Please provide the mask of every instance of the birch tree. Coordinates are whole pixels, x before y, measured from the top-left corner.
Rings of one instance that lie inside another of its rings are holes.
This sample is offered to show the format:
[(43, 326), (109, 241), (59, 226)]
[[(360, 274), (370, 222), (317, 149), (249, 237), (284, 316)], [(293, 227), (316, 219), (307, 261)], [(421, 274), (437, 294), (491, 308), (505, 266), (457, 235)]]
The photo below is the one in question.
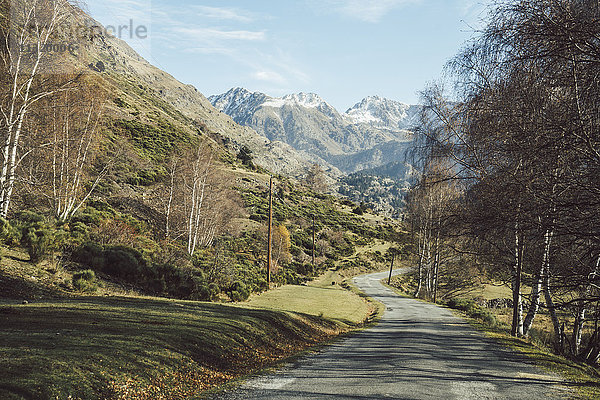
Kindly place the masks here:
[(0, 162), (0, 216), (5, 218), (8, 214), (20, 159), (19, 151), (23, 133), (23, 128), (26, 117), (34, 105), (42, 99), (56, 92), (56, 88), (49, 88), (38, 82), (44, 62), (48, 61), (49, 54), (47, 50), (53, 36), (61, 24), (72, 14), (73, 7), (67, 0), (19, 0), (5, 5), (3, 9), (0, 57), (0, 64), (2, 83), (2, 91), (0, 101), (0, 129), (2, 148)]
[(88, 183), (87, 177), (91, 177), (90, 173), (98, 143), (98, 127), (102, 116), (103, 104), (103, 97), (99, 91), (79, 86), (76, 91), (66, 91), (60, 95), (63, 107), (53, 112), (54, 116), (53, 129), (52, 156), (52, 201), (55, 214), (58, 219), (64, 221), (70, 219), (88, 199), (95, 189), (107, 170), (107, 166), (97, 173), (95, 178)]
[(187, 227), (186, 231), (187, 235), (187, 251), (189, 255), (193, 255), (201, 239), (202, 234), (203, 208), (209, 189), (209, 177), (212, 171), (213, 165), (213, 156), (209, 149), (199, 144), (190, 156), (190, 160), (191, 165), (184, 178), (185, 189), (187, 193), (185, 197), (186, 201), (187, 219)]

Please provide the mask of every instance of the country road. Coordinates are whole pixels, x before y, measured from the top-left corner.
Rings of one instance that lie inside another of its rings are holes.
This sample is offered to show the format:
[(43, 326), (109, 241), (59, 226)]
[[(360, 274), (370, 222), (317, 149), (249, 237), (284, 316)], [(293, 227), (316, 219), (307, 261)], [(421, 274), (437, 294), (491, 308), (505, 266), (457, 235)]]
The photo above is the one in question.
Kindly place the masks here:
[(463, 320), (454, 316), (449, 310), (411, 299), (403, 298), (381, 285), (380, 280), (386, 277), (386, 272), (356, 277), (353, 282), (363, 291), (386, 306), (385, 314), (376, 325), (329, 346), (316, 353), (284, 366), (274, 373), (251, 378), (240, 386), (217, 395), (213, 399), (473, 399), (561, 399), (573, 394), (557, 385), (557, 378), (537, 369), (522, 356), (497, 344), (472, 328)]

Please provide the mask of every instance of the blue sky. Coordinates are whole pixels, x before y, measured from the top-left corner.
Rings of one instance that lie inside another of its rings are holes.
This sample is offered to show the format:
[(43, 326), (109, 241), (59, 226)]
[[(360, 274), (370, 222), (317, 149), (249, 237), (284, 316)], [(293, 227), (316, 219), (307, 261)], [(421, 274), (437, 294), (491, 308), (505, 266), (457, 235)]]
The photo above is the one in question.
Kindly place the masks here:
[(87, 6), (92, 15), (105, 25), (143, 25), (149, 29), (148, 38), (138, 38), (125, 33), (120, 36), (152, 63), (184, 82), (192, 84), (206, 95), (218, 94), (238, 86), (276, 96), (299, 92), (315, 92), (340, 111), (344, 111), (368, 95), (378, 95), (408, 103), (418, 103), (418, 93), (426, 83), (439, 78), (445, 64), (473, 34), (485, 13), (487, 0), (258, 0), (184, 1), (170, 2), (166, 0), (87, 0)]

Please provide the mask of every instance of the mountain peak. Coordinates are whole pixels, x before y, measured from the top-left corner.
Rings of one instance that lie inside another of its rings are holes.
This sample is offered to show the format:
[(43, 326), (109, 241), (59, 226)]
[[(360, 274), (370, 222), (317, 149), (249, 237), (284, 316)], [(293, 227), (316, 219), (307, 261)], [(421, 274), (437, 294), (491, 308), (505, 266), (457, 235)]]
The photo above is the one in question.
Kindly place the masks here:
[(246, 122), (243, 117), (247, 115), (247, 110), (253, 110), (260, 106), (265, 100), (269, 99), (268, 95), (258, 92), (252, 92), (244, 88), (238, 87), (231, 89), (224, 94), (211, 96), (208, 99), (213, 105), (217, 109), (230, 116), (235, 120), (240, 120), (241, 125)]
[(312, 93), (307, 93), (301, 92), (299, 93), (286, 95), (282, 97), (278, 98), (271, 98), (266, 102), (262, 106), (269, 107), (279, 108), (286, 105), (291, 106), (298, 106), (306, 108), (323, 108), (321, 107), (331, 108), (331, 106), (324, 101), (319, 95)]
[(401, 129), (409, 129), (410, 127), (406, 122), (414, 123), (416, 115), (416, 107), (400, 102), (375, 95), (366, 97), (358, 103), (346, 111), (345, 116), (350, 123), (357, 124), (366, 124), (383, 127), (384, 126), (390, 127), (391, 126)]

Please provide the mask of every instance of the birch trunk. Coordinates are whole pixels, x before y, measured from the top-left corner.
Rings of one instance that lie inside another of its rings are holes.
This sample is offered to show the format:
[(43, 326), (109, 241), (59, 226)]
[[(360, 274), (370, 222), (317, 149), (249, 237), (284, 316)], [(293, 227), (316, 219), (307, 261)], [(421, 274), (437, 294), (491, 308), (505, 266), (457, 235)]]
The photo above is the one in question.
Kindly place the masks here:
[(512, 322), (511, 335), (519, 337), (523, 335), (523, 323), (522, 314), (523, 312), (521, 290), (522, 268), (522, 256), (523, 252), (522, 249), (523, 245), (521, 242), (519, 235), (519, 226), (517, 222), (515, 225), (515, 246), (514, 251), (515, 263), (513, 267), (513, 280), (512, 284), (513, 300), (513, 318)]
[(424, 238), (424, 233), (422, 233), (422, 224), (419, 230), (420, 235), (419, 239), (419, 247), (418, 251), (419, 255), (418, 262), (418, 277), (417, 288), (415, 292), (414, 297), (418, 297), (420, 294), (422, 289), (423, 273), (424, 248), (423, 236)]
[(540, 299), (542, 292), (542, 278), (546, 270), (549, 266), (550, 254), (553, 232), (552, 230), (546, 230), (544, 237), (544, 248), (542, 262), (534, 283), (532, 286), (531, 299), (529, 310), (524, 322), (523, 334), (527, 335), (531, 328), (535, 317), (539, 309), (540, 303)]
[(580, 300), (578, 303), (577, 308), (575, 320), (572, 335), (572, 342), (571, 351), (573, 356), (579, 356), (581, 347), (582, 335), (585, 321), (586, 309), (584, 300)]
[(546, 306), (550, 315), (554, 329), (555, 334), (556, 338), (556, 344), (557, 350), (560, 354), (564, 353), (564, 343), (563, 330), (557, 315), (555, 306), (551, 294), (549, 280), (550, 282), (550, 274), (551, 272), (549, 266), (545, 269), (542, 281), (542, 287), (546, 302)]

